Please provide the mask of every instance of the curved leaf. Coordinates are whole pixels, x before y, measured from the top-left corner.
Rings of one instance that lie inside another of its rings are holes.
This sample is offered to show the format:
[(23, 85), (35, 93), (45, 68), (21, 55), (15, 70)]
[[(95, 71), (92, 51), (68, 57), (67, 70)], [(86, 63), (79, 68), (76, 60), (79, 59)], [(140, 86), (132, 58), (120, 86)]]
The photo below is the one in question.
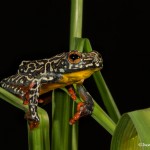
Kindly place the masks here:
[(150, 148), (150, 108), (146, 108), (148, 109), (144, 109), (131, 112), (127, 113), (124, 114), (118, 123), (118, 124), (116, 127), (116, 129), (113, 136), (111, 146), (111, 150), (149, 150)]
[[(109, 115), (114, 122), (117, 123), (121, 116), (121, 115), (114, 100), (108, 87), (100, 71), (96, 72), (93, 75), (96, 85), (101, 96), (104, 104)], [(89, 40), (86, 37), (85, 42), (85, 43), (84, 47), (86, 52), (88, 52), (92, 51), (92, 47)]]
[[(32, 150), (40, 150), (42, 149), (46, 150), (50, 150), (50, 146), (49, 133), (49, 118), (47, 112), (43, 109), (39, 107), (38, 108), (38, 112), (40, 119), (40, 124), (38, 128), (31, 130), (28, 127), (28, 141), (29, 149)], [(28, 111), (28, 107), (27, 105), (23, 105), (23, 101), (21, 100), (17, 97), (12, 94), (4, 89), (0, 87), (0, 98), (1, 98), (12, 105), (26, 112)]]

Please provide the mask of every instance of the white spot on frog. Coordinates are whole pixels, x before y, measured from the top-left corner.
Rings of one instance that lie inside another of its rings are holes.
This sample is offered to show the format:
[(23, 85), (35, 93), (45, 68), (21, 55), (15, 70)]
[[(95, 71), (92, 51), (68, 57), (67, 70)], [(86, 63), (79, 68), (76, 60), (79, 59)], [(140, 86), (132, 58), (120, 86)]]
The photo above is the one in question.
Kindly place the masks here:
[(65, 72), (64, 69), (60, 68), (59, 71), (63, 73)]

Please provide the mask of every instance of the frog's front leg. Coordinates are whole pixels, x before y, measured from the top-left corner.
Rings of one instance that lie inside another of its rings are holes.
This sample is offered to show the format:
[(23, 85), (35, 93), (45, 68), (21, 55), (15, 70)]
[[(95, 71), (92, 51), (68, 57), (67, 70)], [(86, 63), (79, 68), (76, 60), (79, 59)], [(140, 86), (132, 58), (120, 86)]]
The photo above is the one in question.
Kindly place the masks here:
[(78, 103), (77, 107), (77, 111), (76, 113), (70, 121), (70, 123), (71, 125), (75, 123), (79, 118), (87, 115), (91, 115), (92, 113), (94, 104), (92, 96), (87, 91), (83, 86), (84, 85), (78, 84), (77, 86), (77, 90), (80, 96), (83, 100), (83, 102)]
[(29, 88), (29, 102), (28, 104), (29, 108), (29, 112), (26, 113), (25, 117), (28, 121), (30, 129), (32, 129), (38, 127), (40, 119), (39, 118), (37, 111), (38, 102), (39, 92), (40, 81), (37, 79), (35, 79), (30, 83)]
[(74, 87), (72, 86), (74, 85), (70, 85), (66, 87), (68, 91), (68, 93), (69, 93), (71, 98), (75, 101), (77, 99)]

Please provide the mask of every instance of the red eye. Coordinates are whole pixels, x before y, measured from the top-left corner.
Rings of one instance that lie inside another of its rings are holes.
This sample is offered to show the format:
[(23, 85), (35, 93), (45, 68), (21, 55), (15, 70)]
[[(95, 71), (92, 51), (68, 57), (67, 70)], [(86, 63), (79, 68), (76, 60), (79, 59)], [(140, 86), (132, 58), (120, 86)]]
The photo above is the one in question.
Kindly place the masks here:
[(81, 59), (81, 53), (80, 53), (76, 51), (73, 51), (69, 53), (68, 58), (69, 62), (75, 64), (79, 63)]

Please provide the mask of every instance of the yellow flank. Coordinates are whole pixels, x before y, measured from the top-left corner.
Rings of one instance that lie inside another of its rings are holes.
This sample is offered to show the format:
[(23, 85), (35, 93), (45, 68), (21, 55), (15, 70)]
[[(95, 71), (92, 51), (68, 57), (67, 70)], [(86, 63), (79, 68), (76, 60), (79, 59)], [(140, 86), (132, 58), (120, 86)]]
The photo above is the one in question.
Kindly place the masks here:
[(55, 89), (67, 86), (68, 85), (70, 85), (76, 83), (82, 83), (84, 80), (85, 79), (91, 76), (94, 72), (100, 70), (97, 68), (95, 69), (89, 69), (81, 71), (75, 72), (64, 74), (62, 74), (62, 78), (60, 80), (53, 82), (55, 83), (43, 84), (41, 85), (40, 94), (41, 95)]

